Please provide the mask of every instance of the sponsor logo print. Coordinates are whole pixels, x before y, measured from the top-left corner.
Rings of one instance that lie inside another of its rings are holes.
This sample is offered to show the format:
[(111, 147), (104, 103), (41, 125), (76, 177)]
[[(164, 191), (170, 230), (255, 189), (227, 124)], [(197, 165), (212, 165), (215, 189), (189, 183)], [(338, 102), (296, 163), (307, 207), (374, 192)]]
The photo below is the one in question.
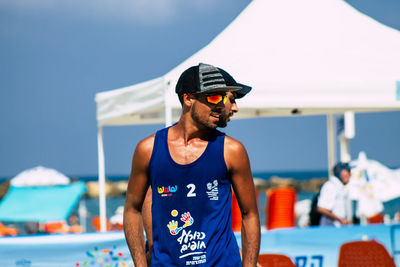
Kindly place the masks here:
[(157, 187), (157, 190), (159, 194), (163, 197), (170, 196), (177, 191), (177, 185), (173, 186), (167, 186)]
[[(188, 230), (188, 227), (192, 226), (195, 221), (188, 210), (181, 215), (180, 219), (183, 223), (179, 228), (178, 221), (174, 220), (170, 221), (167, 226), (171, 235), (178, 236), (176, 240), (180, 246), (180, 254), (179, 258), (187, 258), (186, 265), (196, 265), (206, 263), (207, 259), (205, 253), (206, 245), (204, 241), (207, 235), (203, 232)], [(180, 214), (176, 209), (171, 211), (171, 216), (176, 217)]]
[[(174, 220), (170, 221), (167, 226), (169, 228), (171, 236), (172, 235), (177, 235), (182, 229), (192, 225), (194, 223), (194, 219), (191, 217), (190, 212), (187, 212), (183, 214), (182, 215), (180, 219), (180, 220), (185, 223), (180, 227), (178, 227), (178, 222)], [(174, 211), (171, 211), (171, 215), (175, 217), (179, 214), (178, 213), (176, 210), (172, 210)]]
[(215, 180), (211, 183), (207, 183), (207, 195), (210, 201), (211, 200), (216, 200), (220, 199), (218, 197), (218, 180)]

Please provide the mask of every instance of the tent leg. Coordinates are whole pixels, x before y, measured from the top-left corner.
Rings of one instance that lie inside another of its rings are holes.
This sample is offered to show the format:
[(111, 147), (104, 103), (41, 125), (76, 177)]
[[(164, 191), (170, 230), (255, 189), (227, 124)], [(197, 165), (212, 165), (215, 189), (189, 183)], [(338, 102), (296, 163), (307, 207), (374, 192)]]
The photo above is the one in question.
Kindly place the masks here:
[(335, 130), (334, 119), (333, 114), (327, 114), (327, 140), (328, 148), (327, 146), (328, 152), (328, 172), (330, 177), (333, 174), (332, 169), (335, 164), (336, 158), (336, 149), (335, 134)]
[(171, 106), (166, 104), (165, 111), (165, 126), (168, 127), (172, 125), (172, 113)]
[(350, 145), (349, 143), (350, 139), (354, 138), (355, 134), (355, 121), (354, 112), (349, 111), (344, 113), (344, 133), (341, 139), (340, 140), (340, 158), (342, 162), (350, 162), (351, 160), (350, 149)]
[(99, 189), (99, 204), (100, 226), (100, 231), (105, 233), (106, 229), (106, 206), (105, 185), (105, 162), (104, 158), (103, 137), (103, 129), (100, 125), (98, 128), (98, 171), (99, 175), (98, 179)]
[(350, 162), (351, 160), (349, 144), (349, 139), (348, 139), (344, 137), (340, 139), (340, 156), (341, 162)]
[(166, 90), (164, 92), (165, 112), (165, 126), (167, 127), (172, 125), (172, 108), (170, 103), (169, 102), (168, 97), (167, 97), (170, 86), (170, 82), (168, 82), (166, 88)]

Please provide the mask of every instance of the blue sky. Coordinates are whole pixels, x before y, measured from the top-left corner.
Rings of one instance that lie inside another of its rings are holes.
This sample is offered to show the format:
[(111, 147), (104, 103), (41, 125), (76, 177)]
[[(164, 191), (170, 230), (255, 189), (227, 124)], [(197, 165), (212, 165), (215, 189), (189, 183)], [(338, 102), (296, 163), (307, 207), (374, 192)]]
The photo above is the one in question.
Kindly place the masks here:
[[(227, 0), (216, 1), (210, 0), (195, 1), (159, 0), (100, 0), (96, 1), (58, 0), (15, 1), (9, 0), (0, 0), (0, 177), (11, 177), (23, 170), (39, 165), (54, 168), (68, 175), (97, 175), (97, 135), (94, 97), (95, 93), (130, 85), (157, 77), (164, 74), (207, 44), (235, 18), (249, 4), (248, 0), (231, 1)], [(232, 121), (225, 131), (245, 144), (251, 159), (253, 171), (294, 170), (323, 170), (327, 168), (325, 116), (306, 116), (308, 117), (267, 118)], [(353, 158), (363, 149), (372, 158), (392, 167), (400, 167), (400, 111), (387, 113), (356, 114), (356, 136), (350, 143)], [(132, 152), (139, 140), (159, 129), (162, 125), (110, 127), (104, 130), (104, 137), (107, 174), (129, 174)], [(352, 0), (347, 2), (382, 23), (400, 30), (400, 1)]]

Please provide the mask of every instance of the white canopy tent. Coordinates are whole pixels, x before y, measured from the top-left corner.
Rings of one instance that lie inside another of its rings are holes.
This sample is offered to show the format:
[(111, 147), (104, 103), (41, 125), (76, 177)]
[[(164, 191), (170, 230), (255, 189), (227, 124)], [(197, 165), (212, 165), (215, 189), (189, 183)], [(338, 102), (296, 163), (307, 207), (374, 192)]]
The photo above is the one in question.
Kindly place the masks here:
[[(251, 93), (240, 101), (240, 111), (235, 118), (246, 118), (268, 116), (289, 116), (293, 114), (332, 114), (350, 111), (355, 112), (400, 110), (400, 32), (381, 24), (356, 10), (345, 2), (338, 0), (283, 0), (279, 1), (265, 0), (253, 0), (231, 24), (206, 46), (163, 76), (146, 82), (123, 88), (96, 94), (98, 128), (100, 200), (100, 216), (105, 230), (104, 160), (102, 138), (102, 127), (165, 122), (168, 126), (179, 117), (181, 106), (174, 92), (174, 87), (181, 73), (190, 66), (203, 62), (224, 68), (239, 82), (251, 85), (253, 89)], [(332, 118), (328, 122), (328, 131), (332, 133)], [(334, 136), (330, 133), (329, 142), (332, 146)]]

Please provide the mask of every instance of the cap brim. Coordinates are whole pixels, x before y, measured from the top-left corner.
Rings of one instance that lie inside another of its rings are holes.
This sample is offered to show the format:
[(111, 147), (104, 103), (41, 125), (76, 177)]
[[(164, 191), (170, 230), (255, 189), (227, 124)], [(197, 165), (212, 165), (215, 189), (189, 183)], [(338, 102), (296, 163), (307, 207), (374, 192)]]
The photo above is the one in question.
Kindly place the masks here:
[(243, 89), (243, 87), (237, 86), (225, 86), (224, 87), (220, 87), (214, 88), (203, 92), (201, 93), (206, 93), (223, 92), (235, 92)]
[(243, 97), (248, 93), (251, 91), (252, 87), (250, 86), (245, 85), (243, 84), (239, 84), (238, 82), (238, 85), (242, 88), (234, 93), (236, 93), (236, 98), (238, 99)]

